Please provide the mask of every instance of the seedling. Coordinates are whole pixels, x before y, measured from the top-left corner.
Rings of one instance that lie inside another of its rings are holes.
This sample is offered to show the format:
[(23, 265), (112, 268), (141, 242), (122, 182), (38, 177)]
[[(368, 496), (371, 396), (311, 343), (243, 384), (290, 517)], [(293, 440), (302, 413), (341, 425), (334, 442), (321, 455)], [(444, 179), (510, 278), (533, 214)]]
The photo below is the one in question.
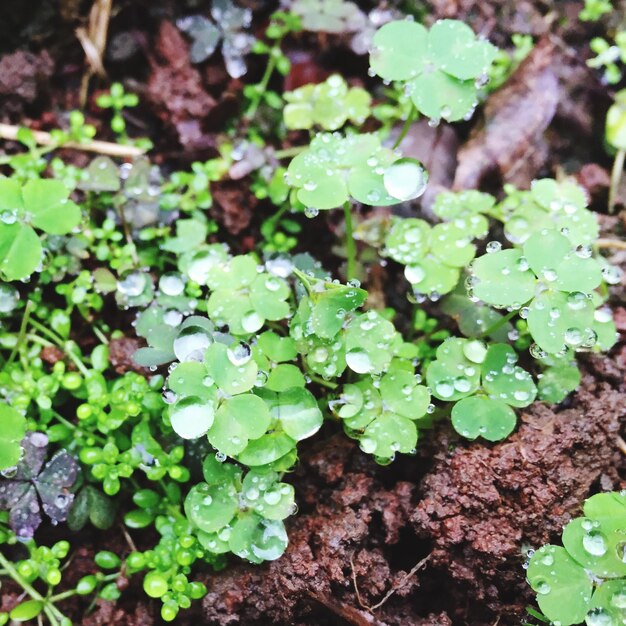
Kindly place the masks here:
[(71, 232), (80, 222), (81, 212), (78, 206), (69, 199), (69, 191), (60, 181), (46, 180), (32, 180), (21, 186), (15, 179), (0, 179), (0, 273), (5, 280), (18, 280), (28, 278), (42, 262), (43, 248), (40, 238), (34, 229), (53, 235), (61, 235)]

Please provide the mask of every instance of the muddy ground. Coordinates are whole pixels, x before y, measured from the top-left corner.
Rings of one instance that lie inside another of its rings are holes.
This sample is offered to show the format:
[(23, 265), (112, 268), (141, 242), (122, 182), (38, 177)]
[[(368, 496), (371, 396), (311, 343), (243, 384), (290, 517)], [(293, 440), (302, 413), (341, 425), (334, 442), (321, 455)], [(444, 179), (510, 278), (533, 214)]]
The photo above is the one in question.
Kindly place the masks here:
[[(301, 462), (293, 476), (300, 512), (287, 522), (291, 545), (282, 559), (259, 567), (234, 562), (221, 572), (201, 574), (210, 591), (202, 603), (176, 620), (177, 624), (316, 626), (337, 625), (488, 626), (521, 624), (533, 597), (524, 580), (524, 550), (558, 539), (561, 527), (580, 511), (580, 502), (597, 490), (626, 489), (626, 457), (618, 444), (625, 435), (626, 399), (626, 314), (623, 284), (614, 290), (613, 301), (621, 340), (608, 355), (584, 357), (582, 388), (556, 409), (537, 403), (521, 413), (519, 430), (502, 444), (472, 443), (458, 437), (446, 422), (425, 435), (415, 457), (403, 457), (387, 467), (377, 466), (331, 425), (301, 449)], [(442, 16), (462, 19), (503, 47), (514, 32), (530, 33), (539, 41), (533, 53), (472, 121), (453, 127), (417, 125), (403, 144), (406, 153), (422, 156), (431, 172), (432, 189), (477, 187), (494, 192), (504, 181), (526, 187), (532, 178), (564, 172), (576, 175), (592, 196), (594, 209), (605, 211), (610, 162), (602, 143), (602, 125), (612, 93), (584, 63), (590, 38), (602, 29), (575, 21), (581, 2), (435, 0), (423, 4), (431, 20)], [(121, 80), (143, 100), (127, 119), (131, 134), (149, 136), (155, 144), (153, 158), (167, 171), (213, 156), (226, 120), (232, 114), (244, 81), (258, 80), (264, 67), (254, 58), (243, 81), (228, 78), (219, 55), (196, 67), (188, 61), (186, 41), (172, 23), (178, 15), (206, 10), (206, 1), (122, 0), (114, 3), (105, 67), (110, 79)], [(78, 0), (3, 1), (0, 10), (0, 121), (48, 129), (65, 123), (67, 111), (78, 106), (85, 57), (74, 33), (77, 26), (84, 25), (91, 3)], [(346, 51), (346, 39), (306, 34), (289, 43), (294, 66), (285, 83), (289, 89), (339, 70), (354, 83), (370, 84), (365, 59)], [(244, 182), (216, 185), (214, 214), (241, 250), (249, 248), (267, 208), (252, 198)], [(101, 601), (90, 616), (75, 606), (75, 624), (149, 625), (159, 623), (157, 606), (147, 600), (134, 581), (117, 606)], [(74, 563), (76, 573), (89, 568), (90, 554), (104, 546), (100, 535), (85, 533)], [(108, 82), (95, 78), (86, 105), (89, 120), (107, 137), (106, 116), (94, 105), (94, 97)], [(254, 28), (260, 33), (275, 3), (247, 1), (255, 11)], [(607, 236), (623, 237), (623, 214), (602, 220)], [(332, 241), (321, 219), (320, 234), (310, 241)], [(3, 607), (16, 599), (10, 586), (4, 589)], [(79, 165), (84, 157), (76, 153), (66, 155)], [(626, 268), (626, 254), (613, 260)], [(394, 284), (393, 275), (379, 282)], [(301, 247), (312, 249), (305, 237)]]

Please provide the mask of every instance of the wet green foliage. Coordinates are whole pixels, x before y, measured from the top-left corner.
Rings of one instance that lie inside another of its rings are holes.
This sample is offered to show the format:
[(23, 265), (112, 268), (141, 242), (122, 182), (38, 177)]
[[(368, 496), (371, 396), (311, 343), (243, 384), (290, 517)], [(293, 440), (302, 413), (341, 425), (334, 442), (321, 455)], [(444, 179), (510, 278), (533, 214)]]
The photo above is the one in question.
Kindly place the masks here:
[[(55, 604), (81, 594), (115, 602), (121, 595), (116, 578), (140, 574), (147, 596), (160, 600), (162, 620), (171, 621), (207, 591), (193, 576), (202, 567), (224, 568), (230, 554), (256, 564), (279, 558), (289, 544), (285, 521), (296, 512), (297, 495), (289, 481), (301, 443), (319, 433), (341, 429), (380, 464), (391, 463), (398, 454), (415, 454), (421, 433), (447, 418), (462, 439), (500, 441), (515, 429), (518, 412), (536, 399), (558, 404), (580, 383), (576, 354), (609, 349), (617, 336), (607, 300), (620, 275), (594, 248), (599, 226), (582, 189), (571, 181), (538, 180), (526, 191), (506, 186), (502, 201), (476, 190), (439, 193), (429, 214), (416, 212), (414, 201), (427, 189), (428, 172), (398, 149), (417, 115), (430, 117), (431, 125), (470, 117), (481, 95), (497, 50), (460, 22), (444, 19), (429, 29), (409, 20), (391, 21), (376, 31), (356, 5), (348, 2), (301, 0), (290, 13), (275, 13), (253, 51), (268, 58), (259, 83), (244, 85), (244, 124), (230, 126), (215, 157), (166, 176), (144, 156), (122, 165), (98, 155), (83, 170), (46, 156), (31, 132), (21, 130), (17, 138), (28, 152), (6, 157), (12, 176), (0, 179), (0, 397), (0, 544), (0, 569), (25, 591), (26, 599), (0, 621), (46, 618), (55, 626), (69, 625)], [(371, 95), (338, 75), (280, 96), (268, 87), (291, 64), (280, 44), (299, 29), (372, 35), (371, 74), (390, 82), (374, 108)], [(606, 541), (608, 557), (594, 563), (579, 548), (592, 541), (566, 531), (558, 568), (539, 574), (556, 590), (570, 571), (567, 594), (581, 587), (589, 626), (604, 626), (599, 616), (620, 592), (612, 514), (584, 511)], [(94, 572), (66, 591), (55, 593), (69, 545), (37, 546), (33, 539), (44, 511), (53, 522), (96, 531), (124, 525), (132, 552), (121, 556), (104, 549), (95, 556)], [(244, 76), (243, 53), (253, 44), (244, 30), (249, 11), (215, 1), (211, 20), (193, 15), (178, 25), (191, 37), (194, 62), (209, 57), (219, 42), (230, 74)], [(240, 237), (226, 236), (209, 212), (218, 181), (246, 181), (258, 201), (252, 227)], [(305, 218), (341, 207), (344, 211), (323, 215), (344, 241), (322, 256), (331, 268), (334, 255), (346, 261), (335, 278), (307, 253), (291, 253), (310, 243)], [(130, 143), (123, 111), (138, 100), (115, 84), (97, 103), (112, 112), (112, 129), (121, 143)], [(90, 141), (95, 132), (80, 113), (69, 116), (69, 130), (56, 132), (53, 147)], [(286, 148), (271, 144), (288, 130), (309, 131), (290, 134), (306, 143)], [(612, 142), (620, 149), (621, 113), (609, 114)], [(153, 545), (139, 551), (132, 546), (135, 532), (147, 537), (157, 537)], [(538, 581), (533, 560), (528, 576), (539, 594), (551, 595)], [(546, 614), (558, 603), (544, 600)]]
[(283, 110), (284, 123), (287, 129), (310, 129), (316, 126), (324, 130), (333, 131), (342, 127), (347, 121), (356, 126), (362, 125), (371, 112), (370, 107), (372, 98), (367, 91), (359, 87), (349, 87), (341, 75), (335, 73), (322, 83), (315, 85), (309, 84), (284, 94), (284, 98), (287, 103)]
[(370, 58), (370, 65), (374, 73), (385, 80), (404, 82), (417, 111), (434, 120), (456, 121), (471, 116), (478, 102), (478, 88), (487, 81), (487, 73), (496, 53), (496, 48), (488, 42), (478, 39), (468, 26), (456, 20), (439, 20), (428, 30), (420, 24), (406, 20), (392, 22), (381, 27), (374, 37)]
[(546, 545), (534, 552), (528, 565), (528, 581), (536, 593), (539, 606), (547, 618), (564, 626), (585, 622), (589, 626), (616, 626), (626, 620), (626, 568), (624, 530), (626, 526), (626, 492), (599, 493), (585, 501), (583, 508), (584, 516), (573, 519), (563, 529), (562, 546)]

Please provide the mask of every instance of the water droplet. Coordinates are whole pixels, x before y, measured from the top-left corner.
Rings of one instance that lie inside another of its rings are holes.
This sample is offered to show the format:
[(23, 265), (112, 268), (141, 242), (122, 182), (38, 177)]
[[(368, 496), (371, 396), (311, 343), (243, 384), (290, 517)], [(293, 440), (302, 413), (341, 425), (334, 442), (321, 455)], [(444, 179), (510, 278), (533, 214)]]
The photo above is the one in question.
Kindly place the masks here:
[(319, 213), (319, 209), (318, 209), (314, 207), (305, 207), (304, 212), (305, 216), (309, 218), (313, 218), (317, 216)]
[(250, 346), (242, 341), (238, 343), (234, 344), (227, 349), (227, 355), (230, 363), (237, 367), (243, 366), (250, 361), (252, 354)]
[(259, 330), (263, 325), (265, 321), (256, 311), (251, 311), (246, 313), (242, 318), (241, 324), (244, 330), (249, 333), (253, 333)]
[(394, 198), (403, 201), (407, 201), (418, 197), (423, 194), (426, 188), (428, 180), (428, 174), (417, 160), (410, 158), (401, 158), (388, 167), (383, 176), (383, 183), (388, 194)]
[(372, 372), (372, 363), (369, 354), (364, 350), (360, 348), (355, 348), (346, 353), (346, 362), (348, 365), (354, 372), (364, 374)]
[(202, 361), (204, 357), (204, 353), (207, 347), (213, 343), (213, 338), (207, 334), (204, 328), (193, 326), (189, 326), (183, 330), (173, 342), (174, 353), (179, 361)]
[(607, 551), (607, 542), (603, 534), (599, 531), (591, 531), (584, 535), (582, 541), (584, 549), (593, 556), (602, 557)]
[(163, 274), (159, 280), (159, 288), (165, 295), (172, 296), (177, 296), (184, 292), (184, 283), (180, 275), (174, 272)]

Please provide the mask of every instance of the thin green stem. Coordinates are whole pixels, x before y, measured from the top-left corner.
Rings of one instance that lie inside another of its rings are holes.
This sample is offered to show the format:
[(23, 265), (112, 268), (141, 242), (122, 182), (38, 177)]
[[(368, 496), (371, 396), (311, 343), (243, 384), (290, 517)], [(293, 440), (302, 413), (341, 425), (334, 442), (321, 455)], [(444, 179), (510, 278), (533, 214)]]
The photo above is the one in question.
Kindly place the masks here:
[(356, 278), (357, 266), (357, 254), (356, 243), (353, 234), (353, 227), (351, 210), (351, 206), (349, 202), (344, 203), (345, 235), (345, 243), (347, 259), (346, 274), (346, 279), (348, 280)]
[(278, 39), (269, 52), (269, 59), (262, 78), (260, 82), (256, 86), (257, 93), (255, 102), (246, 114), (246, 119), (252, 119), (257, 111), (263, 96), (267, 89), (268, 85), (277, 63), (277, 58), (280, 53), (280, 45), (283, 39)]
[(415, 118), (416, 109), (414, 105), (412, 105), (400, 133), (396, 139), (393, 145), (392, 149), (396, 149), (401, 143), (406, 136)]
[(309, 146), (296, 146), (289, 148), (284, 149), (275, 151), (273, 155), (276, 159), (280, 160), (286, 158), (296, 156), (305, 150)]
[(79, 356), (74, 353), (69, 344), (69, 342), (66, 342), (58, 335), (35, 320), (31, 318), (28, 323), (41, 333), (45, 335), (62, 350), (63, 350), (72, 361), (78, 370), (85, 376), (89, 376), (89, 371), (79, 357)]
[(34, 303), (29, 299), (26, 304), (16, 343), (10, 355), (5, 367), (9, 366), (14, 360), (18, 352), (26, 337), (27, 328), (31, 313)]
[(626, 154), (626, 150), (619, 150), (615, 157), (611, 174), (609, 193), (608, 207), (609, 213), (613, 212), (616, 201), (618, 190), (622, 175)]
[(0, 564), (6, 573), (34, 600), (45, 603), (46, 599), (29, 584), (19, 573), (13, 566), (13, 564), (0, 553)]
[(299, 279), (303, 285), (310, 297), (313, 293), (313, 288), (311, 283), (305, 273), (298, 269), (294, 267), (293, 272)]
[(484, 338), (490, 335), (511, 320), (515, 315), (519, 313), (519, 309), (513, 309), (488, 328), (479, 336), (480, 339)]
[(316, 375), (309, 372), (308, 375), (312, 382), (332, 390), (336, 390), (338, 388), (338, 384), (332, 382), (324, 379)]

